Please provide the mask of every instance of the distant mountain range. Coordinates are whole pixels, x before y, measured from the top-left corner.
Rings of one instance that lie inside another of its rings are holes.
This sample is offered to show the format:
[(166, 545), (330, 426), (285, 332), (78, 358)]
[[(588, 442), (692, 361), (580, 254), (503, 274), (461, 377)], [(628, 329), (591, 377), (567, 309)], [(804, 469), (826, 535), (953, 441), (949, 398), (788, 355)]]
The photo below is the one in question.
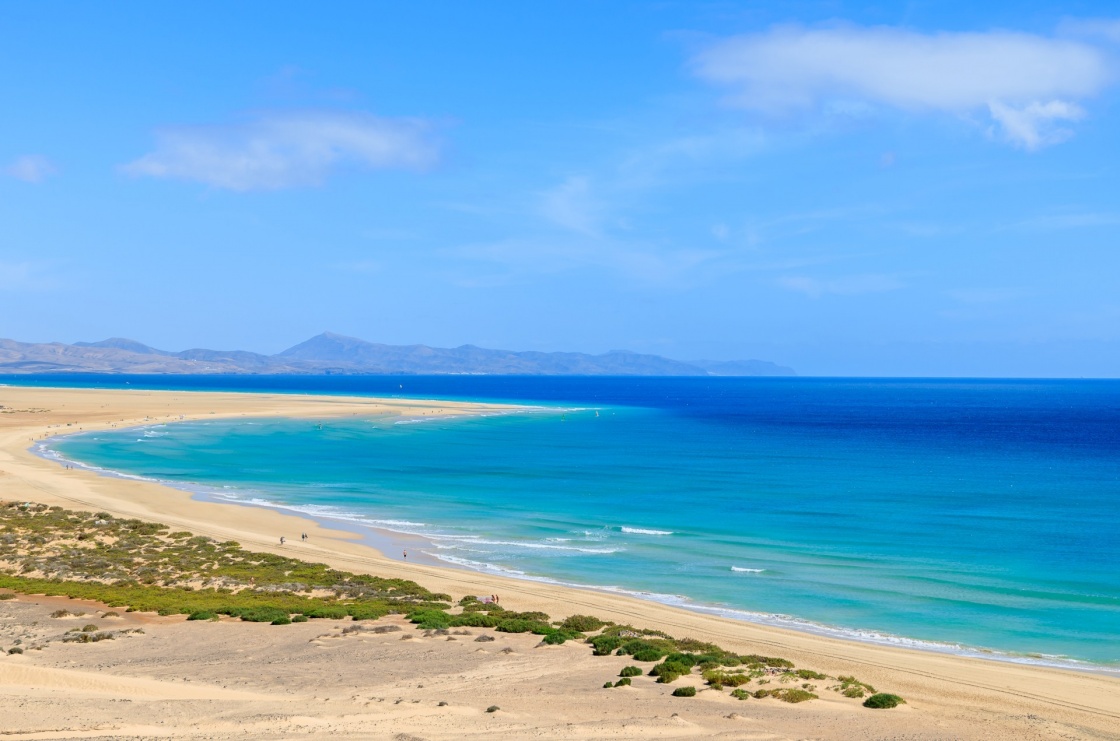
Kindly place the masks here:
[(159, 350), (130, 339), (115, 338), (89, 343), (25, 343), (0, 339), (0, 373), (34, 374), (41, 373), (228, 374), (401, 374), (588, 375), (703, 376), (795, 376), (793, 369), (765, 361), (677, 361), (654, 355), (615, 350), (598, 356), (580, 353), (491, 350), (468, 345), (450, 349), (415, 345), (396, 346), (376, 343), (326, 332), (277, 354), (264, 355), (251, 352), (196, 349), (177, 352)]

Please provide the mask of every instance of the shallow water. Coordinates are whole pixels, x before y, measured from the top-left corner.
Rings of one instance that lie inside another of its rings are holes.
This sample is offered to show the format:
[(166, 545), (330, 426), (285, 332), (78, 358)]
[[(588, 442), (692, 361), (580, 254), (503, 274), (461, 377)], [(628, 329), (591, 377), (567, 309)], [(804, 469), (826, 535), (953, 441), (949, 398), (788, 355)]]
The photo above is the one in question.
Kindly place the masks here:
[[(414, 395), (543, 401), (551, 407), (512, 415), (450, 420), (351, 419), (285, 420), (192, 423), (74, 436), (53, 444), (62, 455), (101, 467), (183, 484), (203, 483), (226, 497), (266, 501), (426, 536), (431, 555), (460, 565), (641, 592), (661, 599), (751, 613), (751, 618), (774, 621), (775, 614), (860, 636), (924, 641), (1118, 664), (1120, 648), (1120, 383), (1060, 381), (897, 381), (798, 379), (411, 378), (322, 381), (319, 391), (383, 393), (405, 382)], [(308, 380), (254, 379), (255, 383), (305, 391)]]

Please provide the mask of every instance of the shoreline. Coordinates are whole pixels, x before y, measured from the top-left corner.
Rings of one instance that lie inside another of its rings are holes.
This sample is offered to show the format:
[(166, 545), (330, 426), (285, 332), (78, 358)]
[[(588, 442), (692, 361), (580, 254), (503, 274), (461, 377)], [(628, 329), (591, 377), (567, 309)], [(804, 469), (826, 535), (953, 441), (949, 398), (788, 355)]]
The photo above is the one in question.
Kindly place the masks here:
[[(96, 476), (90, 471), (66, 470), (28, 451), (28, 443), (70, 430), (142, 425), (174, 418), (214, 419), (262, 416), (343, 416), (349, 414), (428, 412), (443, 408), (454, 414), (511, 408), (505, 405), (292, 395), (5, 387), (5, 414), (0, 417), (0, 496), (161, 522), (200, 534), (238, 542), (250, 549), (321, 562), (346, 570), (412, 579), (431, 589), (456, 595), (502, 593), (502, 601), (526, 610), (539, 609), (559, 617), (579, 611), (744, 649), (772, 651), (822, 671), (849, 672), (854, 668), (867, 680), (899, 692), (923, 712), (955, 717), (982, 708), (989, 719), (1040, 712), (1104, 732), (1120, 723), (1120, 680), (1106, 674), (948, 654), (827, 637), (696, 612), (624, 595), (497, 576), (485, 573), (395, 560), (380, 555), (352, 532), (326, 527), (308, 518), (265, 508), (195, 500), (188, 493), (151, 482)], [(313, 541), (280, 548), (268, 533), (300, 531), (310, 532)], [(970, 698), (963, 708), (959, 703), (962, 692)]]
[[(453, 561), (425, 550), (436, 551), (439, 547), (430, 536), (412, 531), (395, 529), (381, 521), (366, 522), (361, 514), (341, 512), (336, 514), (310, 512), (302, 506), (271, 501), (263, 498), (244, 499), (224, 494), (220, 487), (192, 482), (176, 482), (103, 468), (86, 462), (65, 457), (47, 441), (39, 441), (30, 448), (34, 454), (57, 465), (68, 464), (101, 476), (142, 481), (187, 493), (199, 501), (276, 511), (301, 518), (320, 527), (347, 532), (386, 559), (405, 563), (403, 559), (390, 554), (409, 551), (409, 562), (439, 568), (445, 568), (596, 593), (617, 594), (690, 612), (861, 644), (893, 647), (982, 660), (1051, 668), (1120, 678), (1120, 665), (1098, 663), (1069, 657), (965, 645), (886, 633), (870, 628), (844, 628), (793, 616), (699, 602), (686, 595), (653, 592), (612, 585), (578, 583), (479, 562), (476, 567), (465, 560)], [(77, 430), (50, 438), (55, 440), (87, 433)], [(540, 411), (541, 407), (517, 407), (509, 413), (525, 410)], [(131, 427), (115, 429), (148, 429), (152, 422)]]

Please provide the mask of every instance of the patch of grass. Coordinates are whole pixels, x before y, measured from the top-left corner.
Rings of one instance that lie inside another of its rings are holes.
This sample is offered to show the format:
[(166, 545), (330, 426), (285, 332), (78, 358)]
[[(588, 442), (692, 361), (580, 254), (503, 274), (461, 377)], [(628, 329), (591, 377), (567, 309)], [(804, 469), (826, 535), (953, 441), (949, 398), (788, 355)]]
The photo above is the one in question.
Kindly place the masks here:
[(828, 675), (805, 669), (796, 670), (795, 674), (801, 679), (822, 680), (829, 679)]
[(679, 687), (671, 694), (675, 697), (694, 697), (697, 691), (695, 687), (691, 686), (685, 686)]
[(308, 616), (302, 614), (298, 614), (291, 617), (291, 622), (295, 623), (299, 623), (308, 622), (309, 620)]
[(8, 600), (13, 599), (17, 596), (15, 593), (9, 592), (4, 593), (0, 593), (0, 601)]
[(639, 676), (643, 674), (642, 669), (636, 666), (628, 666), (623, 668), (620, 672), (619, 677), (630, 677)]
[(87, 624), (81, 628), (81, 632), (95, 632), (99, 630), (98, 626), (94, 624)]
[(615, 687), (625, 686), (629, 686), (633, 683), (630, 677), (623, 677), (614, 683)]
[(745, 700), (753, 696), (749, 691), (741, 688), (737, 688), (731, 692), (731, 696), (739, 700)]
[(905, 704), (905, 700), (897, 695), (886, 693), (877, 693), (868, 698), (864, 701), (863, 706), (868, 708), (877, 709), (888, 709), (896, 707), (900, 704)]

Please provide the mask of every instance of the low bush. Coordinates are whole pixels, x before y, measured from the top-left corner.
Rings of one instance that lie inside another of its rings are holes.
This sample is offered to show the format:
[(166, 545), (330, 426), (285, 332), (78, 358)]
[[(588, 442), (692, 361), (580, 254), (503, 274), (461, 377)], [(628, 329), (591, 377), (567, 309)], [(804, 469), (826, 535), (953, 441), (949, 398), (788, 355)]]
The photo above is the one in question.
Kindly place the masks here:
[(682, 687), (678, 687), (671, 695), (675, 697), (694, 697), (696, 694), (696, 688), (692, 686), (686, 686)]
[(500, 707), (495, 705), (491, 705), (493, 706), (489, 706), (486, 710), (487, 713), (491, 713), (496, 712), (500, 710)]
[(99, 630), (98, 626), (94, 624), (87, 624), (81, 628), (81, 632), (95, 632)]
[(721, 689), (726, 686), (737, 687), (750, 682), (754, 677), (750, 674), (742, 672), (727, 672), (715, 670), (709, 670), (703, 672), (702, 676), (707, 684), (716, 689)]
[(887, 693), (877, 693), (868, 698), (864, 701), (863, 706), (868, 708), (877, 709), (888, 709), (896, 707), (900, 704), (905, 704), (905, 701), (900, 696)]
[(62, 618), (70, 616), (75, 613), (72, 613), (68, 610), (64, 609), (60, 609), (51, 613), (50, 616), (52, 618)]
[(24, 650), (19, 647), (14, 647), (9, 649), (7, 653), (10, 655), (14, 655), (23, 654)]
[(791, 669), (795, 666), (790, 660), (751, 654), (753, 655), (744, 655), (739, 657), (742, 663), (749, 665), (758, 665), (776, 668), (784, 668)]
[(291, 622), (295, 623), (299, 623), (308, 622), (309, 620), (308, 616), (301, 614), (297, 614), (291, 618)]
[(800, 679), (824, 680), (829, 678), (827, 675), (810, 670), (805, 669), (801, 669), (794, 672)]
[(624, 677), (617, 681), (614, 685), (616, 687), (625, 686), (629, 686), (633, 683), (630, 677)]
[(8, 600), (12, 599), (16, 597), (16, 593), (0, 593), (0, 601)]
[(866, 693), (861, 686), (855, 685), (842, 689), (841, 694), (846, 697), (856, 699), (864, 697)]
[(593, 648), (593, 655), (600, 656), (610, 655), (625, 643), (625, 639), (617, 636), (605, 635), (602, 635), (589, 638), (587, 642), (591, 644)]
[(203, 610), (201, 611), (192, 612), (187, 618), (188, 621), (205, 620), (211, 620), (218, 616), (212, 611)]
[(550, 645), (559, 645), (564, 643), (568, 640), (577, 638), (582, 636), (582, 633), (570, 630), (562, 629), (545, 634), (543, 642)]
[(548, 623), (531, 619), (517, 618), (508, 618), (500, 621), (496, 627), (496, 631), (510, 633), (533, 633), (542, 635), (546, 635), (554, 631)]
[(609, 623), (593, 616), (581, 615), (572, 615), (560, 623), (559, 627), (566, 630), (574, 631), (583, 633), (596, 631), (602, 628)]
[(345, 619), (349, 614), (345, 607), (337, 606), (317, 606), (306, 610), (300, 611), (309, 618), (322, 619)]
[(623, 668), (620, 672), (619, 677), (629, 677), (640, 676), (643, 672), (641, 668), (634, 666), (628, 666)]
[(819, 698), (816, 694), (802, 689), (794, 688), (777, 688), (779, 689), (759, 690), (754, 693), (754, 697), (761, 699), (769, 696), (790, 703), (798, 703)]
[(278, 617), (270, 622), (271, 625), (285, 625), (293, 623), (291, 619), (288, 615), (281, 616), (283, 617)]
[(740, 688), (736, 688), (731, 692), (731, 696), (739, 700), (745, 700), (753, 696), (748, 690)]

